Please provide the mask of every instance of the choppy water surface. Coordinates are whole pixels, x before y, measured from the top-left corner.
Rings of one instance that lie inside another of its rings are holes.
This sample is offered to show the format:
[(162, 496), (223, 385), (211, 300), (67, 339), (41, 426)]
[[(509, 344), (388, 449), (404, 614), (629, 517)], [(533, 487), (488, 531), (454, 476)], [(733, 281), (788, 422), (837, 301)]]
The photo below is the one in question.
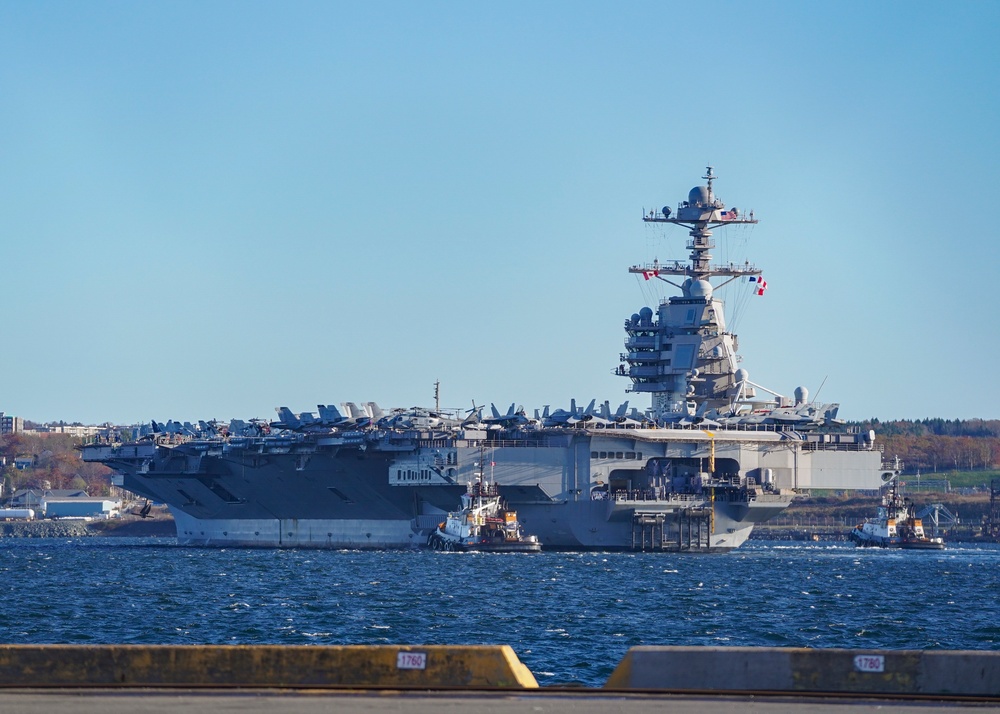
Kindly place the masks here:
[(20, 539), (0, 540), (0, 642), (12, 643), (287, 644), (510, 644), (542, 685), (576, 683), (599, 687), (631, 645), (789, 646), (906, 649), (1000, 649), (1000, 546), (952, 546), (941, 552), (886, 551), (835, 544), (794, 545), (753, 542), (728, 555), (585, 553), (486, 554), (182, 548), (158, 539), (117, 540), (92, 538), (68, 541)]

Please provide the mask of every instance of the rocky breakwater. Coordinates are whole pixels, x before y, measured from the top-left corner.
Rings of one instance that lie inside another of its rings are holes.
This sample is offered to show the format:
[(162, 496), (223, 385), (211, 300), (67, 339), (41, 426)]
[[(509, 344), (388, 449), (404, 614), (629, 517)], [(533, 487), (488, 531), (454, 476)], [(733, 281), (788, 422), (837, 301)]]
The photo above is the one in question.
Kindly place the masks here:
[(95, 531), (91, 530), (87, 521), (79, 520), (42, 520), (20, 521), (10, 520), (12, 521), (0, 521), (0, 537), (47, 538), (74, 538), (98, 535)]
[(121, 537), (176, 537), (176, 529), (173, 519), (167, 516), (143, 519), (127, 517), (103, 520), (61, 520), (41, 519), (28, 521), (20, 520), (0, 521), (0, 538), (67, 538), (116, 536)]

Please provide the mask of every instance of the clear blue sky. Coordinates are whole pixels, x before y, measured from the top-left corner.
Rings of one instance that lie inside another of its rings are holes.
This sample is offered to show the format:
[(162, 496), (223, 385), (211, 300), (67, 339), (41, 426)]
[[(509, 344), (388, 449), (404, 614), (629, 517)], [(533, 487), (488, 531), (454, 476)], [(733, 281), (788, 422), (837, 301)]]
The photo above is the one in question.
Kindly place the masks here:
[(838, 401), (844, 418), (1000, 418), (997, 198), (1000, 194), (1000, 2), (364, 2), (0, 2), (0, 8), (0, 275), (3, 305), (0, 410), (34, 420), (105, 421), (273, 417), (275, 406), (314, 411), (316, 403), (378, 401), (383, 407), (433, 405), (433, 382), (441, 379), (443, 407), (483, 403), (567, 406), (571, 397), (649, 405), (615, 375), (627, 316), (657, 299), (625, 269), (634, 262), (685, 257), (683, 230), (655, 231), (640, 222), (643, 209), (678, 203), (712, 163), (720, 198), (762, 219), (754, 229), (720, 240), (716, 258), (749, 259), (764, 269), (766, 296), (727, 295), (750, 379), (786, 394), (803, 384), (822, 401)]

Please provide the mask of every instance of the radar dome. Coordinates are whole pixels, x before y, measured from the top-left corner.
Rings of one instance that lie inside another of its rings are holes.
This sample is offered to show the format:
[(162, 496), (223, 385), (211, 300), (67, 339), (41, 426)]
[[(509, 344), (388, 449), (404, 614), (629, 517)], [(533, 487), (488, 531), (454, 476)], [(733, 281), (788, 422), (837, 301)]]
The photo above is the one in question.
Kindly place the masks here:
[(748, 381), (748, 370), (741, 368), (735, 372), (735, 378), (738, 383)]
[(807, 388), (799, 386), (794, 391), (796, 405), (801, 405), (807, 403), (809, 394)]
[(700, 279), (691, 282), (689, 289), (690, 296), (704, 298), (708, 299), (712, 296), (713, 288), (710, 282), (706, 280)]
[(634, 323), (638, 323), (640, 319), (640, 315), (638, 313), (634, 313), (631, 317), (631, 322)]
[(707, 186), (698, 186), (690, 190), (688, 199), (689, 203), (694, 204), (700, 203), (704, 204), (709, 202), (709, 190)]
[(653, 313), (652, 309), (648, 307), (642, 307), (639, 313), (639, 317), (641, 322), (647, 323), (651, 321)]

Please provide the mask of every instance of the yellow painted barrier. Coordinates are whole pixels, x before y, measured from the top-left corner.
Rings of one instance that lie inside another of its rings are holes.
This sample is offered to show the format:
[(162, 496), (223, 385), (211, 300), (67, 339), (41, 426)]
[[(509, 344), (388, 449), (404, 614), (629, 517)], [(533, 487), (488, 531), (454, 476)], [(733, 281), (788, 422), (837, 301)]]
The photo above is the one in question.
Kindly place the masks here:
[(912, 694), (1000, 697), (1000, 651), (888, 650), (722, 647), (635, 647), (630, 649), (604, 685), (608, 689), (707, 691)]
[(78, 645), (0, 645), (0, 687), (143, 687), (180, 686), (191, 687), (344, 688), (364, 687), (425, 689), (459, 687), (478, 688), (537, 688), (537, 681), (509, 646), (356, 646)]

